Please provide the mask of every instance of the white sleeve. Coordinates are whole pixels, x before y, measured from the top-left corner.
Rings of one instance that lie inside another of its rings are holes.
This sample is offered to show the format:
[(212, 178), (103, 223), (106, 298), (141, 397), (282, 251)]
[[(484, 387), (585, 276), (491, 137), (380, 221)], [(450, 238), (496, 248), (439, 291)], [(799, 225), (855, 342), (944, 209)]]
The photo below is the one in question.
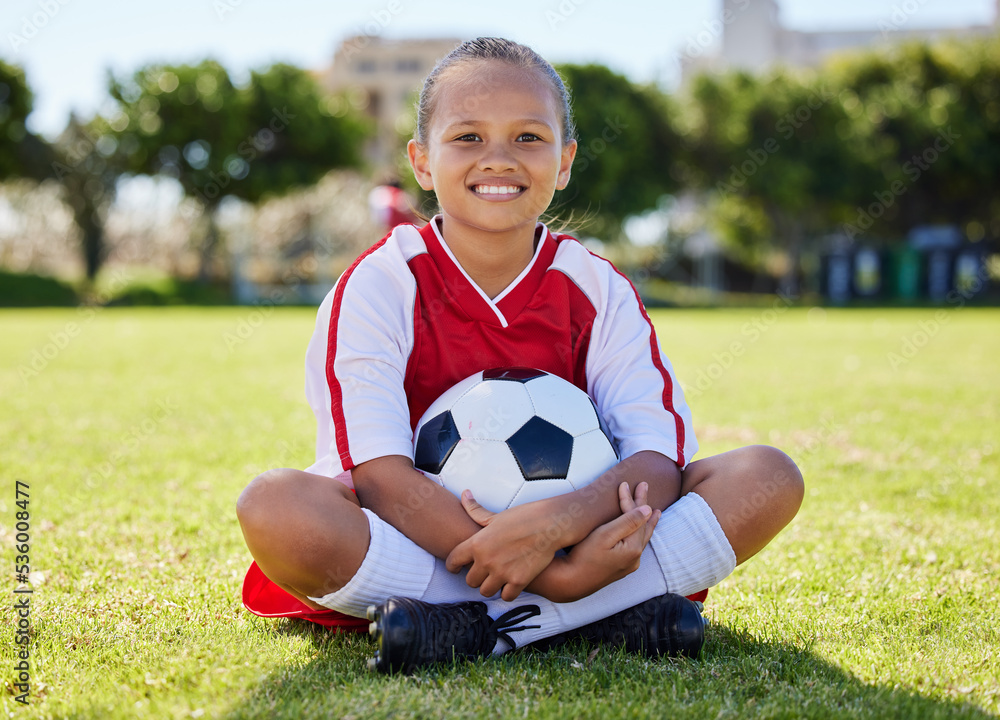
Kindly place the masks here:
[(320, 308), (315, 331), (307, 351), (306, 370), (306, 393), (317, 419), (317, 473), (329, 468), (329, 474), (336, 474), (371, 459), (389, 455), (412, 456), (412, 433), (404, 383), (407, 364), (413, 345), (413, 311), (416, 289), (415, 282), (396, 246), (389, 242), (365, 256), (341, 277)]
[(608, 263), (593, 299), (598, 305), (587, 358), (588, 391), (595, 400), (617, 441), (623, 459), (643, 450), (654, 450), (672, 459), (683, 469), (698, 449), (692, 425), (691, 415), (671, 364), (662, 351), (654, 329), (632, 285)]

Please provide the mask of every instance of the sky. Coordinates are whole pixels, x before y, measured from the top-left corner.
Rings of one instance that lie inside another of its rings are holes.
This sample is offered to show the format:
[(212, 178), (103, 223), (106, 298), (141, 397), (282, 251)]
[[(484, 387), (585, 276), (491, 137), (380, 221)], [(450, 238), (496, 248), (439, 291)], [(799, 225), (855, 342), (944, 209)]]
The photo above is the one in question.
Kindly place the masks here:
[[(36, 100), (28, 128), (52, 137), (62, 130), (71, 110), (85, 117), (99, 111), (106, 100), (106, 73), (126, 74), (150, 62), (197, 62), (209, 56), (219, 60), (235, 75), (279, 61), (316, 69), (328, 66), (338, 43), (354, 34), (377, 34), (387, 38), (504, 36), (529, 45), (552, 62), (600, 62), (638, 82), (656, 81), (670, 88), (678, 79), (678, 56), (693, 39), (719, 35), (722, 0), (507, 0), (485, 4), (440, 0), (196, 0), (4, 0), (0, 18), (0, 59), (24, 67)], [(907, 27), (952, 26), (993, 22), (996, 0), (839, 0), (835, 4), (813, 0), (780, 0), (782, 24), (797, 29), (879, 28), (879, 23), (902, 18)]]

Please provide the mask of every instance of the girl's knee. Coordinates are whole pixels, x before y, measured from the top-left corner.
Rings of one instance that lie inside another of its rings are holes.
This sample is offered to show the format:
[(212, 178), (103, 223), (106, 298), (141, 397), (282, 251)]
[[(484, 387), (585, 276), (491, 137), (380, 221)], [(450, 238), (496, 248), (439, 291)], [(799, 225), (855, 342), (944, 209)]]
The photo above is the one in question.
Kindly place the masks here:
[(804, 494), (804, 480), (800, 470), (793, 460), (785, 452), (770, 446), (759, 445), (748, 448), (753, 454), (753, 464), (758, 469), (757, 476), (765, 491), (777, 501), (784, 503), (797, 510), (801, 504)]
[(245, 531), (250, 527), (256, 526), (274, 515), (276, 505), (281, 503), (283, 497), (287, 497), (288, 489), (289, 475), (297, 471), (285, 469), (271, 469), (255, 477), (241, 493), (236, 504), (236, 512), (238, 520)]
[(300, 521), (304, 516), (314, 514), (336, 514), (346, 501), (359, 508), (358, 502), (351, 490), (337, 480), (295, 469), (284, 468), (269, 470), (257, 476), (241, 493), (236, 504), (237, 517), (245, 532), (266, 530), (276, 524), (283, 525)]

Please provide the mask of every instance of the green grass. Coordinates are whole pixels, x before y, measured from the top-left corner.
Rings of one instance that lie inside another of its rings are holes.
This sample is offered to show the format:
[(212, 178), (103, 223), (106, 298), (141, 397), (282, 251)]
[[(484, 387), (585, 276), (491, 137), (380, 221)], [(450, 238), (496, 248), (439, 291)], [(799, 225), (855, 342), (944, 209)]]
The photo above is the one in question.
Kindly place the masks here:
[[(583, 646), (429, 670), (408, 678), (373, 677), (362, 669), (373, 645), (366, 636), (336, 636), (289, 621), (262, 620), (242, 610), (238, 590), (249, 559), (234, 517), (234, 500), (250, 478), (267, 467), (308, 465), (313, 451), (313, 420), (303, 398), (302, 358), (314, 318), (310, 310), (196, 309), (0, 310), (0, 469), (0, 541), (5, 587), (0, 612), (0, 672), (3, 715), (17, 718), (582, 717), (732, 718), (755, 717), (996, 717), (1000, 711), (1000, 495), (995, 488), (1000, 471), (1000, 310), (946, 308), (934, 332), (935, 310), (656, 311), (654, 321), (681, 379), (689, 386), (703, 456), (757, 441), (783, 447), (803, 468), (808, 490), (802, 512), (775, 542), (712, 592), (707, 608), (712, 632), (703, 661), (656, 661)], [(30, 483), (32, 594), (30, 706), (14, 702), (15, 479)]]

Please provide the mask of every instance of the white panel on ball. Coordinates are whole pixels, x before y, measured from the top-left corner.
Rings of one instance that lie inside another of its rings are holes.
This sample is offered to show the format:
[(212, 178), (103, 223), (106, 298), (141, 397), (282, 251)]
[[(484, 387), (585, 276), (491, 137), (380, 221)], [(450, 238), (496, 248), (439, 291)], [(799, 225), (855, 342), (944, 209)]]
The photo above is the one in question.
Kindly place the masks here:
[(450, 410), (457, 400), (471, 388), (481, 382), (481, 372), (461, 381), (447, 390), (432, 403), (425, 412), (424, 418), (428, 419), (436, 416), (442, 412)]
[(614, 449), (602, 431), (599, 428), (576, 438), (574, 442), (574, 449), (567, 478), (576, 488), (588, 485), (618, 462)]
[(575, 437), (598, 426), (597, 416), (587, 395), (565, 380), (555, 375), (548, 375), (540, 378), (533, 379), (525, 385), (531, 398), (536, 414)]
[(476, 500), (484, 507), (493, 512), (499, 512), (507, 507), (523, 483), (523, 479), (519, 467), (505, 442), (476, 439), (462, 439), (449, 458), (438, 479), (441, 484), (455, 495), (459, 497), (464, 489), (472, 489)]
[(520, 428), (535, 414), (524, 384), (510, 381), (488, 381), (474, 386), (460, 397), (454, 404), (452, 412), (456, 427), (463, 438), (485, 438), (505, 440)]
[(538, 500), (546, 499), (573, 491), (574, 487), (566, 480), (560, 479), (538, 480), (523, 483), (511, 502), (511, 506), (520, 505)]

